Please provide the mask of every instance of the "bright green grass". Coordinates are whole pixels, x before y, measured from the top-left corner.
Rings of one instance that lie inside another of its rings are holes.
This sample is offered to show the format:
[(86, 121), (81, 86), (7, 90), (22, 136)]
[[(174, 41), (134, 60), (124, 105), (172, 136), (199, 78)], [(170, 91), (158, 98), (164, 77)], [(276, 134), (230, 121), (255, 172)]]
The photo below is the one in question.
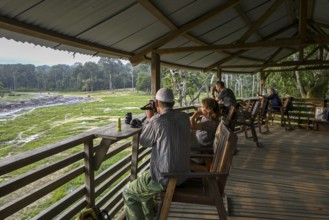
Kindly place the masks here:
[[(82, 133), (93, 128), (107, 125), (114, 122), (118, 116), (124, 118), (127, 112), (132, 112), (133, 117), (144, 112), (139, 108), (146, 104), (151, 97), (149, 94), (127, 91), (122, 91), (118, 92), (98, 92), (89, 94), (83, 93), (60, 93), (64, 95), (89, 96), (93, 97), (91, 101), (77, 104), (37, 108), (33, 111), (12, 120), (0, 122), (0, 159), (44, 146), (48, 144), (55, 143), (62, 140)], [(84, 184), (84, 176), (80, 176), (54, 191), (48, 199), (38, 201), (36, 205), (24, 209), (12, 216), (13, 218), (24, 219), (29, 219), (39, 212), (62, 198), (70, 192)], [(83, 146), (81, 145), (44, 159), (32, 165), (25, 167), (7, 175), (0, 177), (0, 183), (14, 177), (28, 172), (37, 167), (41, 167), (54, 161), (57, 161), (78, 152), (83, 152)], [(122, 158), (130, 152), (124, 151), (109, 160), (105, 161), (102, 165), (100, 170), (96, 172), (96, 175)], [(80, 161), (61, 171), (65, 173), (84, 164)], [(0, 199), (0, 206), (14, 199), (9, 196)], [(25, 99), (33, 97), (28, 94), (22, 94), (19, 99)], [(29, 138), (34, 138), (26, 143)]]
[[(5, 122), (0, 122), (0, 159), (44, 146), (48, 144), (55, 143), (62, 140), (82, 133), (93, 128), (104, 126), (109, 124), (115, 122), (118, 116), (124, 119), (126, 112), (132, 112), (133, 117), (144, 112), (139, 108), (145, 105), (152, 96), (148, 94), (129, 91), (121, 91), (119, 92), (97, 92), (89, 94), (85, 93), (59, 93), (63, 95), (78, 96), (92, 96), (91, 101), (78, 104), (47, 107), (38, 108), (31, 112), (16, 118)], [(70, 192), (84, 184), (84, 176), (82, 175), (59, 188), (51, 194), (47, 200), (38, 201), (37, 204), (23, 210), (13, 216), (13, 218), (24, 219), (28, 219), (62, 198)], [(11, 173), (9, 178), (26, 173), (36, 167), (40, 167), (55, 161), (57, 161), (73, 154), (83, 151), (83, 146), (80, 145), (50, 157), (48, 157), (38, 162)], [(130, 151), (124, 151), (109, 160), (105, 161), (96, 173), (96, 175), (122, 158), (127, 155)], [(82, 160), (61, 171), (65, 173), (84, 164)], [(9, 197), (0, 199), (0, 206), (13, 199)], [(8, 177), (0, 177), (0, 183), (6, 181)], [(35, 138), (28, 142), (22, 142), (32, 137)], [(20, 96), (29, 99), (29, 94)]]
[[(113, 122), (113, 118), (120, 117), (124, 118), (127, 112), (132, 112), (133, 116), (139, 114), (144, 113), (139, 108), (147, 103), (151, 96), (144, 93), (140, 93), (123, 91), (124, 92), (101, 92), (89, 94), (93, 99), (88, 102), (77, 104), (38, 108), (30, 113), (20, 116), (15, 119), (0, 123), (0, 145), (2, 146), (0, 150), (0, 158), (15, 154), (61, 140), (76, 135), (93, 128), (107, 125)], [(32, 137), (38, 137), (34, 140), (26, 144), (19, 142)], [(86, 93), (81, 93), (67, 94), (65, 95), (77, 95), (86, 96)]]

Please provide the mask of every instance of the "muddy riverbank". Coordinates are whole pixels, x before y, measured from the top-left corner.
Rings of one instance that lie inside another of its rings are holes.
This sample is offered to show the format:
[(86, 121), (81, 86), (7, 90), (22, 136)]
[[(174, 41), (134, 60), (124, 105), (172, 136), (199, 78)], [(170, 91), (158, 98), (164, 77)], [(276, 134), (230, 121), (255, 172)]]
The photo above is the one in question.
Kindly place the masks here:
[(0, 121), (3, 121), (13, 119), (18, 116), (32, 111), (36, 108), (49, 106), (69, 104), (73, 104), (92, 100), (90, 96), (83, 97), (79, 96), (69, 96), (49, 94), (34, 94), (32, 98), (24, 99), (8, 100), (5, 101), (0, 99)]

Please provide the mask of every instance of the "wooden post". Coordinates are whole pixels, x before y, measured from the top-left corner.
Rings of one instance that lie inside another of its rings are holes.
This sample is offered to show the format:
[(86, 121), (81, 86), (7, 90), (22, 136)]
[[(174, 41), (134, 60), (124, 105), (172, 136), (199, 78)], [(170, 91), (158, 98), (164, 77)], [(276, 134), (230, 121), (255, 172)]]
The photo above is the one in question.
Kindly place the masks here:
[(160, 58), (159, 54), (153, 53), (152, 52), (151, 69), (151, 93), (154, 97), (156, 94), (156, 93), (160, 88)]
[(131, 168), (131, 172), (130, 179), (131, 181), (137, 178), (138, 170), (138, 155), (139, 141), (140, 133), (136, 133), (138, 134), (133, 135), (132, 142), (132, 153)]
[(86, 195), (87, 207), (90, 208), (95, 206), (95, 191), (94, 172), (93, 153), (93, 140), (89, 140), (89, 141), (84, 143), (84, 153), (85, 173), (85, 177), (86, 191)]
[(263, 94), (265, 84), (266, 76), (265, 78), (265, 74), (262, 70), (260, 73), (260, 91), (259, 91), (262, 96)]
[(221, 82), (222, 78), (222, 71), (220, 67), (218, 65), (217, 70), (217, 81), (220, 80)]

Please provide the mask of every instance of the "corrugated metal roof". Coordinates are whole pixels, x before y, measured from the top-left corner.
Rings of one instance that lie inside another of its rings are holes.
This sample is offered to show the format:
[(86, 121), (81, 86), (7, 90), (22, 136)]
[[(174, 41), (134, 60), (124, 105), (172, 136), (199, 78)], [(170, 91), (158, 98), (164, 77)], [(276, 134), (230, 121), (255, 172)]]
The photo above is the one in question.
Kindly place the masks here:
[(159, 53), (161, 61), (169, 65), (196, 68), (201, 70), (210, 71), (221, 68), (223, 72), (236, 72), (241, 71), (256, 72), (263, 69), (262, 65), (277, 62), (308, 45), (316, 43), (328, 44), (329, 19), (327, 15), (329, 8), (329, 1), (325, 0), (308, 1), (304, 0), (215, 0), (178, 0), (174, 1), (152, 0), (74, 0), (70, 1), (64, 0), (0, 0), (0, 37), (31, 43), (60, 50), (64, 50), (92, 55), (128, 58), (135, 64), (150, 60), (151, 52)]

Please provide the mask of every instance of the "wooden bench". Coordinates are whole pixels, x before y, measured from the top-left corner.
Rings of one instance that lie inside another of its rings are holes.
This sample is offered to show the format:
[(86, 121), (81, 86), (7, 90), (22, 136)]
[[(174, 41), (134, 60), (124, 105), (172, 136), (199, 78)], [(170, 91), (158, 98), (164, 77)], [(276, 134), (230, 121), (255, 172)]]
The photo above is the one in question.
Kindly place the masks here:
[[(225, 185), (229, 174), (232, 160), (237, 143), (237, 135), (227, 129), (223, 122), (221, 122), (216, 131), (216, 135), (214, 143), (215, 151), (212, 162), (211, 167), (209, 172), (197, 172), (175, 173), (163, 173), (163, 177), (169, 178), (169, 182), (166, 191), (161, 193), (162, 201), (162, 205), (159, 219), (163, 220), (167, 219), (170, 206), (172, 201), (197, 204), (215, 205), (219, 216), (223, 220), (227, 219), (227, 211), (225, 208), (223, 198), (226, 198), (224, 194)], [(176, 177), (185, 177), (188, 179), (182, 186), (176, 187)]]

